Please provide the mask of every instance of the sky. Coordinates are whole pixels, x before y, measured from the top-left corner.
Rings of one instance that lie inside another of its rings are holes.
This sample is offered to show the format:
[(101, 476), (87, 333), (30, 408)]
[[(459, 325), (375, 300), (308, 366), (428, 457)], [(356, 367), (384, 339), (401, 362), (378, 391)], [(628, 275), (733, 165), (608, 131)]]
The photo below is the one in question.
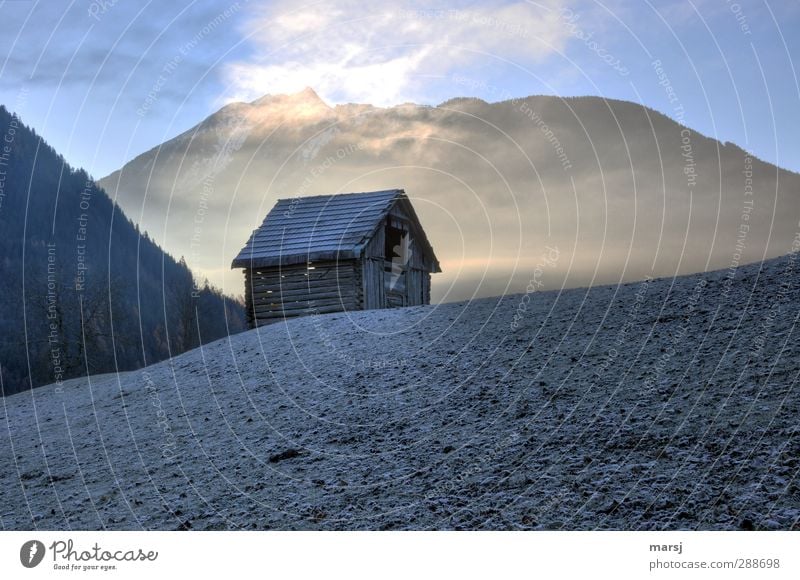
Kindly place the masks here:
[(795, 63), (800, 52), (800, 3), (770, 0), (618, 1), (572, 0), (400, 3), (253, 1), (220, 2), (30, 1), (0, 2), (4, 33), (0, 37), (0, 103), (18, 114), (74, 165), (83, 167), (96, 178), (104, 177), (137, 155), (194, 126), (226, 103), (312, 87), (329, 104), (357, 102), (386, 106), (407, 102), (435, 105), (455, 96), (476, 96), (490, 102), (537, 94), (564, 96), (591, 95), (640, 102), (718, 140), (733, 142), (760, 158), (800, 172), (800, 90)]

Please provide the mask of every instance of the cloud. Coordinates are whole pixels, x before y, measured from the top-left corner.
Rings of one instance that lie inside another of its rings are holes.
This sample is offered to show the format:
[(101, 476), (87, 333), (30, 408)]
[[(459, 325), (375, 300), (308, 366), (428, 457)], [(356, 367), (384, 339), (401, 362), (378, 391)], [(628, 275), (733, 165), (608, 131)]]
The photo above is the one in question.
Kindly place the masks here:
[(125, 88), (126, 95), (139, 100), (138, 86), (148, 89), (166, 64), (181, 56), (181, 67), (174, 72), (182, 79), (184, 88), (190, 86), (205, 73), (218, 56), (227, 52), (237, 39), (228, 33), (234, 29), (231, 21), (239, 15), (239, 1), (227, 6), (220, 6), (208, 0), (193, 2), (182, 0), (167, 7), (156, 5), (143, 7), (125, 2), (103, 4), (75, 3), (63, 6), (50, 3), (39, 3), (33, 6), (21, 2), (3, 4), (1, 13), (8, 30), (20, 31), (18, 40), (15, 32), (0, 37), (0, 75), (6, 84), (22, 84), (56, 88), (74, 85), (86, 92), (93, 89), (109, 90), (103, 98), (116, 97), (130, 74), (135, 76), (131, 86)]
[(547, 0), (543, 3), (489, 3), (461, 8), (430, 9), (414, 3), (391, 9), (367, 8), (361, 1), (320, 2), (295, 8), (296, 3), (284, 0), (253, 12), (243, 31), (253, 46), (252, 58), (228, 64), (224, 70), (225, 80), (230, 84), (229, 100), (252, 100), (265, 94), (292, 93), (311, 85), (329, 102), (365, 102), (382, 106), (423, 98), (426, 81), (485, 63), (509, 61), (527, 64), (536, 63), (561, 48), (570, 36), (559, 20), (565, 0)]

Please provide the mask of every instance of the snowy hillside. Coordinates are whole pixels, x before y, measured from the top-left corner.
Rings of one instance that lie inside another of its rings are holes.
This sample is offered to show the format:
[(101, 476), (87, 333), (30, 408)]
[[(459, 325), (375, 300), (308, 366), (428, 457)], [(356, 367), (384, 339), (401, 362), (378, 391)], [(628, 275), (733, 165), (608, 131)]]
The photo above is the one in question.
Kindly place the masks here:
[(798, 373), (800, 369), (800, 277), (796, 254), (740, 269), (730, 281), (728, 271), (609, 287), (532, 294), (408, 309), (308, 317), (233, 336), (140, 371), (82, 379), (8, 397), (2, 401), (0, 447), (0, 525), (5, 529), (473, 529), (762, 529), (800, 529), (800, 459)]

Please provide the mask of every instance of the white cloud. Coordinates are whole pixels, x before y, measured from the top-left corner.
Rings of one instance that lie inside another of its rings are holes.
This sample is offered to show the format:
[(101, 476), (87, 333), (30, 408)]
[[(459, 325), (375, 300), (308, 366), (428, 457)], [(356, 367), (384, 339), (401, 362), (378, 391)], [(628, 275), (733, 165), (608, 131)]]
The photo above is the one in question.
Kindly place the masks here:
[(253, 58), (246, 62), (230, 63), (225, 70), (226, 80), (230, 83), (232, 100), (252, 100), (265, 94), (292, 93), (310, 85), (329, 102), (366, 102), (377, 105), (389, 105), (418, 98), (425, 77), (447, 75), (496, 58), (529, 65), (562, 48), (569, 35), (559, 21), (560, 7), (569, 0), (547, 0), (543, 2), (495, 2), (462, 8), (430, 9), (414, 3), (392, 8), (369, 8), (361, 1), (318, 2), (297, 8), (294, 2), (282, 0), (253, 14), (244, 30), (254, 48)]

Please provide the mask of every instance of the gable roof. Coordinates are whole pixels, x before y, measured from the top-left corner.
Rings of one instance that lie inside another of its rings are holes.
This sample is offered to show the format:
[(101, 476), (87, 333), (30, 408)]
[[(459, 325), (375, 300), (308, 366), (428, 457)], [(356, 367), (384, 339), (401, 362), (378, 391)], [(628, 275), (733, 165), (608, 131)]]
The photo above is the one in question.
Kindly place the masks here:
[[(372, 236), (376, 229), (395, 203), (400, 202), (407, 206), (420, 231), (419, 221), (403, 189), (393, 189), (381, 191), (280, 199), (268, 214), (259, 228), (252, 233), (246, 244), (233, 261), (231, 268), (250, 268), (297, 264), (311, 261), (353, 259), (358, 257), (363, 246)], [(423, 249), (430, 252), (438, 272), (438, 265), (432, 248), (422, 232)]]

